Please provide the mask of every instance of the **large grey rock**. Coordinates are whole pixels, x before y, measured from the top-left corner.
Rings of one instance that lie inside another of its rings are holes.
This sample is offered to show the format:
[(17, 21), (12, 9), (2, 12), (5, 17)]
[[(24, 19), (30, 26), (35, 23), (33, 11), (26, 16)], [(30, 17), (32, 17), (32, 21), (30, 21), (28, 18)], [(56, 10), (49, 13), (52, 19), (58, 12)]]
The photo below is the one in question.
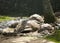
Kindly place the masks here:
[(17, 20), (12, 20), (10, 21), (5, 21), (1, 23), (0, 22), (0, 27), (10, 27), (8, 26), (12, 27), (15, 26), (20, 22)]
[(53, 26), (47, 23), (43, 23), (45, 24), (42, 24), (40, 30), (37, 32), (44, 34), (42, 35), (46, 34), (44, 35), (49, 35), (53, 33), (54, 31), (54, 27), (51, 27)]
[(9, 27), (14, 28), (16, 27), (19, 22), (18, 20), (14, 21), (16, 20), (13, 20), (9, 21), (6, 23)]
[(40, 29), (40, 24), (37, 24), (39, 23), (35, 20), (28, 20), (26, 26), (24, 27), (28, 27), (32, 28), (33, 31)]
[(16, 20), (13, 20), (9, 21), (5, 21), (0, 23), (0, 33), (13, 33), (15, 29), (14, 29), (17, 25), (19, 22), (18, 20), (14, 21)]
[(20, 22), (15, 29), (17, 29), (15, 30), (20, 32), (26, 29), (29, 30), (30, 30), (31, 27), (32, 29), (32, 31), (36, 31), (36, 30), (40, 29), (40, 23), (39, 25), (37, 20), (27, 20), (21, 19)]
[(44, 17), (41, 16), (37, 14), (34, 14), (30, 16), (29, 19), (36, 20), (42, 23), (44, 23)]
[(25, 27), (27, 20), (25, 19), (20, 19), (20, 21), (17, 26), (16, 25), (15, 31), (20, 32), (25, 29)]

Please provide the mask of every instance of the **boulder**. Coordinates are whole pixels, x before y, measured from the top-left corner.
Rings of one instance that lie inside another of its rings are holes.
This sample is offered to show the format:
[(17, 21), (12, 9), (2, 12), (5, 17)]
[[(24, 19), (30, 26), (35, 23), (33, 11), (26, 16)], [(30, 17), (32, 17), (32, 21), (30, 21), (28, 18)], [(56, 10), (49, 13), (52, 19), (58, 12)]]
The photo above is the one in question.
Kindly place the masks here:
[(27, 23), (26, 27), (31, 27), (33, 31), (40, 29), (40, 24), (37, 24), (39, 23), (35, 20), (28, 20)]
[(25, 19), (20, 19), (20, 21), (16, 27), (15, 30), (16, 32), (20, 32), (25, 29), (25, 27), (27, 20)]
[(10, 28), (8, 27), (4, 29), (3, 28), (2, 33), (14, 33), (14, 28)]
[(41, 16), (37, 14), (34, 14), (30, 16), (29, 19), (36, 20), (42, 23), (44, 23), (44, 17)]
[(51, 25), (47, 23), (43, 23), (41, 26), (40, 30), (38, 31), (39, 33), (48, 34), (52, 34), (54, 31), (54, 27)]
[(32, 29), (31, 32), (34, 31), (38, 30), (39, 28), (40, 30), (40, 24), (38, 24), (38, 21), (34, 20), (22, 20), (24, 19), (20, 20), (20, 22), (15, 29), (18, 33), (19, 32), (26, 30), (24, 29), (30, 30), (30, 27)]
[(10, 20), (12, 21), (8, 21), (6, 24), (9, 26), (7, 27), (14, 28), (15, 28), (19, 22), (20, 21)]

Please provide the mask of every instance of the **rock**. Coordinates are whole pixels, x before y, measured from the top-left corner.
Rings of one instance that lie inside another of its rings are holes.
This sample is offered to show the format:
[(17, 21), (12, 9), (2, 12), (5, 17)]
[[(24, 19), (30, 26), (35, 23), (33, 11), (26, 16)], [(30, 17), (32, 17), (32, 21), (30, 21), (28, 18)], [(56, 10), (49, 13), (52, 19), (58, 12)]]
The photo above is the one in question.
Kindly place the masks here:
[(8, 27), (13, 28), (17, 28), (15, 27), (19, 24), (17, 22), (12, 24)]
[(47, 35), (51, 35), (54, 31), (54, 27), (51, 27), (53, 26), (47, 23), (46, 24), (42, 24), (41, 27), (41, 29), (37, 32), (39, 32), (44, 35), (44, 34)]
[[(38, 23), (38, 21), (35, 20), (24, 20), (24, 19), (21, 19), (20, 22), (15, 29), (17, 32), (22, 32), (22, 31), (25, 31), (25, 29), (28, 29), (26, 30), (27, 32), (28, 30), (32, 32), (32, 31), (36, 31), (36, 30), (40, 29), (40, 24)], [(30, 28), (32, 28), (30, 29)], [(32, 29), (32, 30), (31, 30)]]
[(25, 27), (27, 20), (25, 19), (20, 19), (20, 21), (16, 27), (16, 29), (15, 27), (16, 32), (20, 32), (25, 29)]
[(44, 28), (42, 27), (47, 27), (49, 29), (54, 30), (54, 26), (53, 28), (52, 25), (48, 24), (47, 22), (46, 24), (42, 24), (41, 27)]
[(27, 23), (26, 27), (28, 27), (32, 28), (33, 31), (35, 31), (39, 29), (40, 29), (40, 24), (37, 24), (39, 23), (35, 20), (28, 20)]
[(2, 33), (3, 29), (1, 27), (0, 29), (0, 33)]
[(14, 29), (12, 28), (8, 28), (8, 27), (4, 29), (3, 29), (2, 33), (14, 33)]
[(56, 21), (56, 23), (59, 23), (60, 25), (60, 19), (59, 17)]
[(37, 14), (34, 14), (30, 16), (29, 19), (36, 20), (42, 23), (44, 23), (44, 18), (41, 16)]
[(3, 28), (8, 27), (7, 23), (6, 25), (7, 21), (3, 22), (0, 23), (0, 28)]
[(22, 29), (21, 33), (27, 33), (32, 32), (32, 28), (27, 28), (23, 30)]
[(60, 29), (60, 23), (57, 23), (56, 21), (55, 25), (55, 29)]
[[(44, 22), (43, 16), (42, 18), (40, 15), (36, 14), (33, 15), (28, 18), (30, 19), (20, 19), (20, 21), (16, 27), (15, 30), (19, 32), (24, 31), (24, 29), (27, 29), (32, 28), (33, 31), (35, 31), (39, 29), (40, 29), (40, 23)], [(33, 19), (34, 18), (36, 19)]]
[(0, 23), (0, 32), (3, 33), (13, 33), (15, 29), (14, 29), (20, 21), (21, 20), (12, 20), (8, 21), (4, 21)]
[(15, 20), (17, 21), (13, 20), (10, 20), (12, 21), (5, 21), (1, 23), (0, 22), (0, 27), (3, 28), (10, 27), (11, 28), (15, 28), (16, 26), (19, 22), (20, 21)]
[(55, 16), (58, 17), (60, 16), (60, 12), (55, 12)]
[(57, 24), (58, 25), (54, 27), (57, 29), (60, 29), (60, 24)]
[(13, 21), (8, 21), (6, 24), (11, 28), (15, 28), (19, 22), (20, 21), (11, 20)]

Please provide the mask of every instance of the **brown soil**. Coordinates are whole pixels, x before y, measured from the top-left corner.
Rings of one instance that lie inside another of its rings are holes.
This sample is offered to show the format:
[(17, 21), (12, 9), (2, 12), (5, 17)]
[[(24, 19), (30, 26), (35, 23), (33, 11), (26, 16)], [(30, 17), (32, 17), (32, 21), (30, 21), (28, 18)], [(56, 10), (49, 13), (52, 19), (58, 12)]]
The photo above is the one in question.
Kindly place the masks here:
[[(0, 34), (0, 43), (49, 43), (50, 41), (40, 38), (28, 36), (1, 36)], [(53, 43), (55, 42), (50, 42)]]

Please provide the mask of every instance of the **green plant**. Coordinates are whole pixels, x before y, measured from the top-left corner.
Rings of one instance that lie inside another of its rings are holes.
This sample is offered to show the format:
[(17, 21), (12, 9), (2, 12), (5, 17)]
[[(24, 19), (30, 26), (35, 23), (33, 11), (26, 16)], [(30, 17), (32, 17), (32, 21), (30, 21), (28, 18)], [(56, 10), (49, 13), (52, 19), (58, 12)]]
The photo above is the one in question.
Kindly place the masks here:
[(57, 43), (60, 43), (60, 30), (56, 30), (56, 31), (53, 35), (49, 36), (46, 37), (46, 39), (53, 41)]

